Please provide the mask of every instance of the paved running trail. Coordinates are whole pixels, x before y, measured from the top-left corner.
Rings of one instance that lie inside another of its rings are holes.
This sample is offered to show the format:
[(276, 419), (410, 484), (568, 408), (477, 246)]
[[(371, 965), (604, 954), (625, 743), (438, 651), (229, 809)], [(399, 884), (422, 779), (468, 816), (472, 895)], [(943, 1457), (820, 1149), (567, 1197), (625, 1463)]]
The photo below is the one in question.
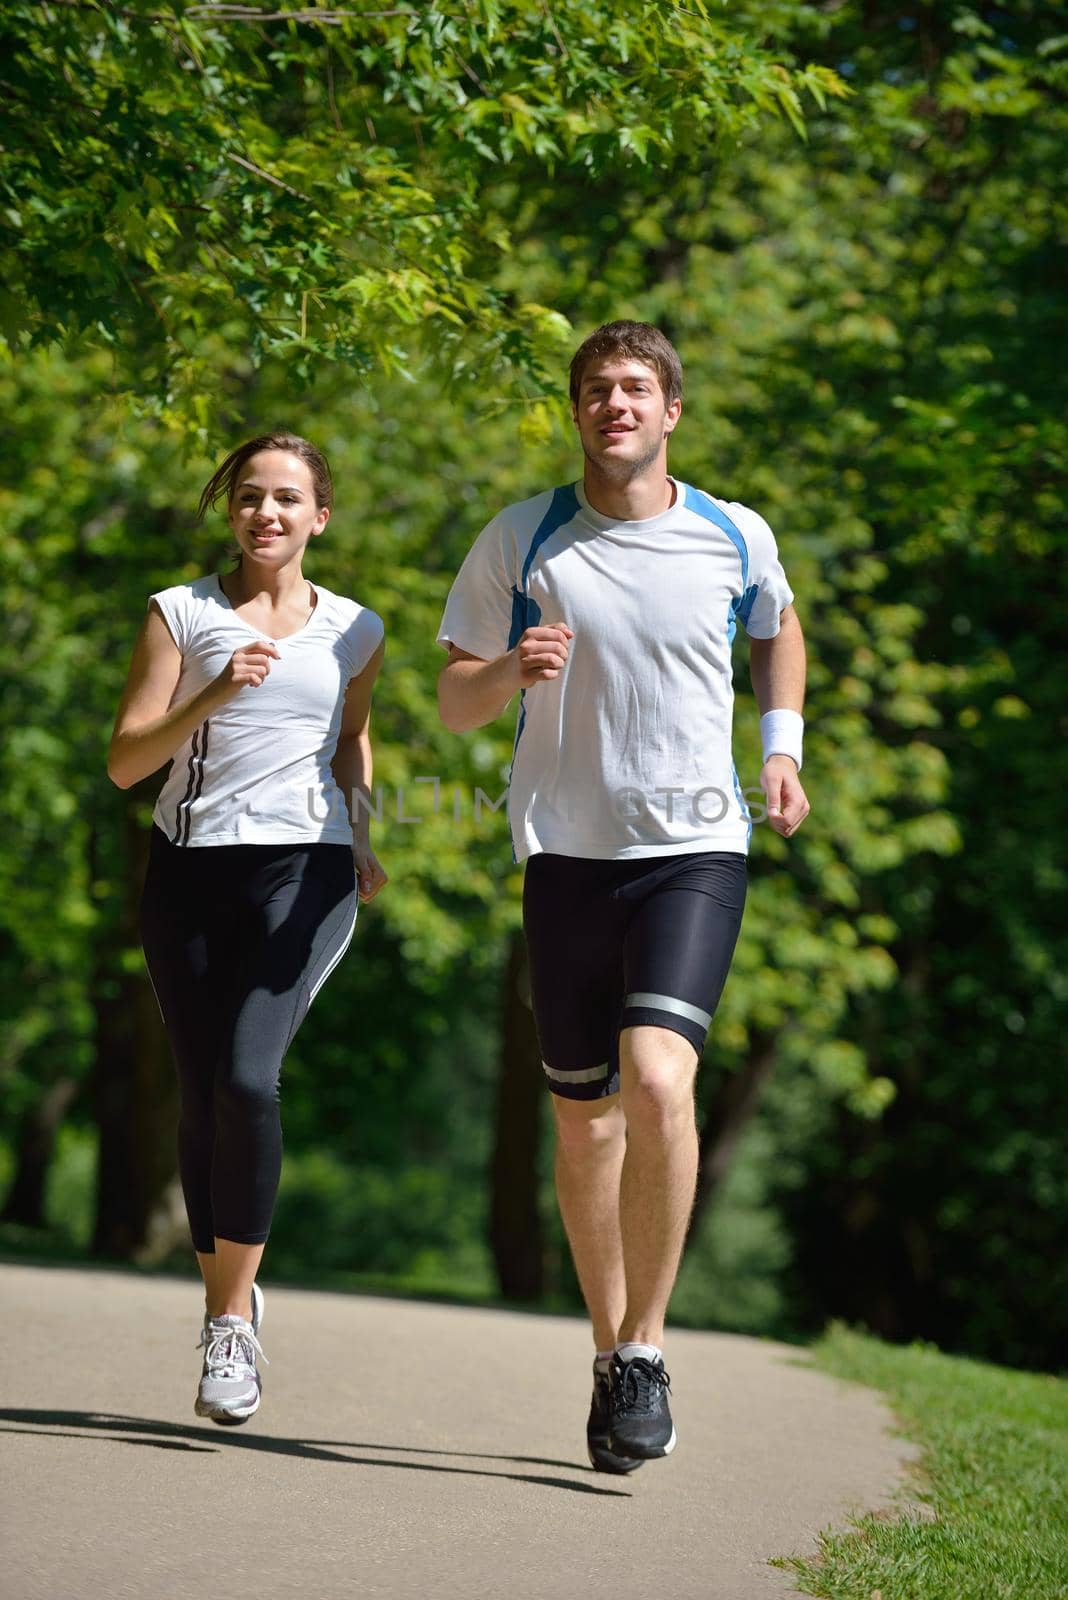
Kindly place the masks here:
[(675, 1453), (624, 1480), (593, 1473), (586, 1462), (584, 1433), (591, 1356), (585, 1324), (575, 1319), (266, 1287), (264, 1404), (248, 1425), (225, 1430), (193, 1416), (201, 1303), (194, 1283), (115, 1272), (17, 1266), (0, 1266), (0, 1310), (4, 1332), (0, 1373), (0, 1503), (4, 1600), (346, 1600), (349, 1596), (441, 1600), (763, 1600), (795, 1593), (788, 1575), (767, 1565), (770, 1557), (813, 1551), (819, 1529), (891, 1503), (910, 1454), (878, 1396), (806, 1369), (802, 1353), (781, 1345), (723, 1334), (670, 1331), (666, 1349), (680, 1442)]

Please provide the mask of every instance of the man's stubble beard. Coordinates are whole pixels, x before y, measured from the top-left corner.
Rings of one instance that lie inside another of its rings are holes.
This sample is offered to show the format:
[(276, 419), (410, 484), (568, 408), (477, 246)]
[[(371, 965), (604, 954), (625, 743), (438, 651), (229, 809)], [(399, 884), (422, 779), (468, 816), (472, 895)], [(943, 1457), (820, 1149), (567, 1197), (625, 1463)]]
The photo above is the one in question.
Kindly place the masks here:
[(624, 486), (644, 474), (657, 460), (663, 444), (662, 440), (640, 457), (629, 459), (595, 456), (583, 441), (583, 452), (591, 467), (615, 487)]

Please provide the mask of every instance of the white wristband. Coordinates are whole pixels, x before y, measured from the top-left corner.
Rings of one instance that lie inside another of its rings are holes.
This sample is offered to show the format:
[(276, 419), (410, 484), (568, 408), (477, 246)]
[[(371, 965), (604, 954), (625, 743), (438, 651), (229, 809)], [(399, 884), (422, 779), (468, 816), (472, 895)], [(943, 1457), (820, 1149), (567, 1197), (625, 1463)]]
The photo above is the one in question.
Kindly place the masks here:
[(802, 763), (802, 748), (804, 721), (801, 713), (786, 709), (773, 709), (763, 714), (759, 720), (763, 751), (763, 759), (765, 763), (771, 755), (779, 754), (791, 757), (800, 771)]

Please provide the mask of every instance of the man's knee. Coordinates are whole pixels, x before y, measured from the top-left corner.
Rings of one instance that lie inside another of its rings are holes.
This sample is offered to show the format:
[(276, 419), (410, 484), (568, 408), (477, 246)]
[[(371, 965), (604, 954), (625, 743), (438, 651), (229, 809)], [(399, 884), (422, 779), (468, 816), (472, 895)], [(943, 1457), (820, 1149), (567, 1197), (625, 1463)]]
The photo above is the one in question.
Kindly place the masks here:
[(577, 1101), (553, 1094), (552, 1101), (558, 1148), (566, 1156), (572, 1155), (586, 1158), (612, 1155), (625, 1138), (625, 1123), (618, 1094), (591, 1101)]
[(687, 1039), (666, 1029), (647, 1027), (624, 1029), (621, 1038), (621, 1100), (628, 1128), (632, 1131), (667, 1131), (693, 1123), (693, 1089), (697, 1060), (696, 1049)]

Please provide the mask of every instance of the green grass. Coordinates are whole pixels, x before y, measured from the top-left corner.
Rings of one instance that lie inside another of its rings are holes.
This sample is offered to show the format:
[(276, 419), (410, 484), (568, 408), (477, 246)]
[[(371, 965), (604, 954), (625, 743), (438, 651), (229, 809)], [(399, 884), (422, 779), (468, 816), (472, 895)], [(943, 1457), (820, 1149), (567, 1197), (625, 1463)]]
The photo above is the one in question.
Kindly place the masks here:
[(923, 1461), (907, 1487), (907, 1498), (930, 1506), (934, 1521), (913, 1514), (864, 1516), (849, 1533), (822, 1535), (819, 1558), (791, 1558), (775, 1563), (789, 1570), (800, 1592), (830, 1600), (1064, 1600), (1068, 1593), (1068, 1387), (1058, 1378), (1019, 1372), (944, 1354), (929, 1346), (894, 1347), (835, 1326), (813, 1350), (819, 1366), (831, 1374), (863, 1383), (884, 1392), (906, 1435), (923, 1446)]

